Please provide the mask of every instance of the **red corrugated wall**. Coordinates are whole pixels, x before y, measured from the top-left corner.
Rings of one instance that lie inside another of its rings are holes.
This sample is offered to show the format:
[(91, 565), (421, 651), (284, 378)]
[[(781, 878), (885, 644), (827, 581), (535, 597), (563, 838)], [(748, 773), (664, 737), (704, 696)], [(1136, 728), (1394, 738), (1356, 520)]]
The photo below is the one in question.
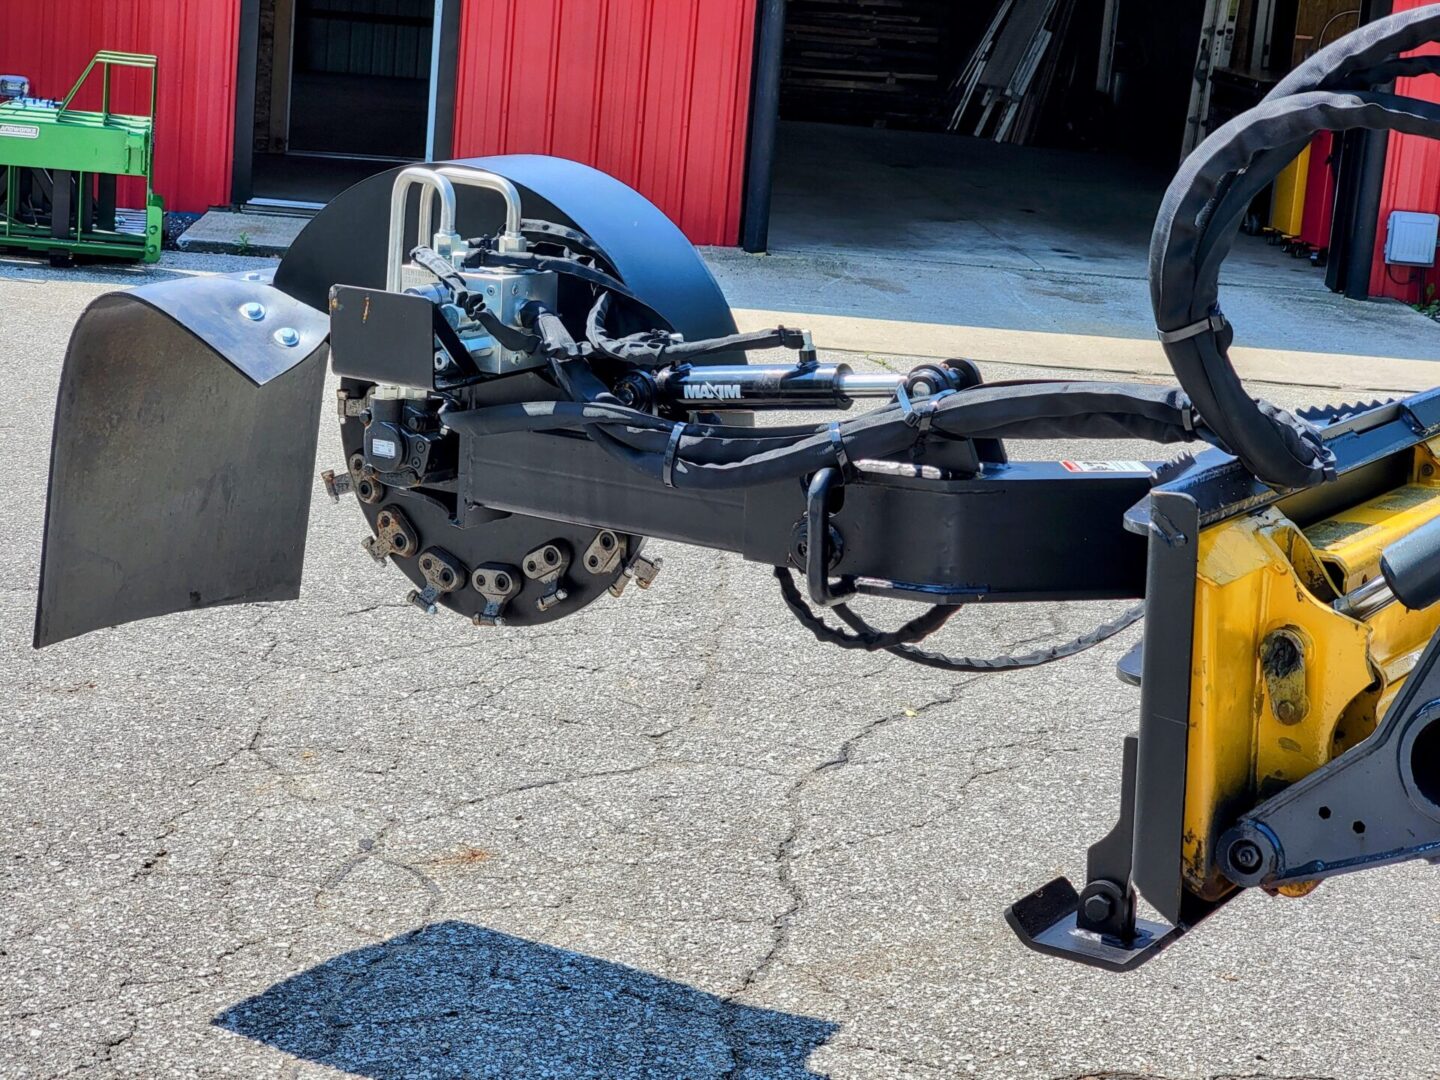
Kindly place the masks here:
[(651, 199), (697, 244), (738, 244), (755, 26), (755, 0), (464, 0), (454, 138), (457, 156), (505, 153), (543, 153), (579, 160), (620, 178)]
[[(1409, 282), (1410, 272), (1407, 268), (1393, 268), (1393, 275), (1388, 271), (1383, 258), (1387, 221), (1392, 210), (1440, 212), (1440, 141), (1414, 136), (1391, 133), (1381, 203), (1377, 243), (1373, 265), (1371, 291), (1373, 295), (1393, 297), (1413, 302), (1419, 299), (1421, 292), (1420, 275), (1416, 273), (1414, 283)], [(1434, 78), (1400, 79), (1396, 91), (1402, 95), (1440, 103), (1440, 84)], [(1432, 0), (1395, 0), (1394, 10), (1398, 12), (1423, 6)], [(1440, 275), (1430, 270), (1427, 280), (1440, 283)], [(1423, 52), (1440, 52), (1440, 49), (1428, 48)]]
[(1335, 147), (1336, 141), (1334, 133), (1326, 131), (1316, 136), (1311, 145), (1311, 158), (1306, 190), (1301, 236), (1302, 240), (1316, 248), (1327, 248), (1330, 242), (1333, 223), (1336, 191)]
[[(0, 0), (0, 71), (29, 76), (35, 96), (59, 98), (66, 94), (96, 51), (105, 49), (157, 55), (159, 86), (155, 186), (171, 210), (199, 211), (229, 201), (232, 168), (234, 103), (238, 40), (239, 0)], [(143, 90), (136, 75), (119, 79), (113, 109), (144, 112)], [(100, 78), (95, 77), (95, 89), (77, 104), (98, 107)], [(120, 194), (134, 202), (134, 187)]]

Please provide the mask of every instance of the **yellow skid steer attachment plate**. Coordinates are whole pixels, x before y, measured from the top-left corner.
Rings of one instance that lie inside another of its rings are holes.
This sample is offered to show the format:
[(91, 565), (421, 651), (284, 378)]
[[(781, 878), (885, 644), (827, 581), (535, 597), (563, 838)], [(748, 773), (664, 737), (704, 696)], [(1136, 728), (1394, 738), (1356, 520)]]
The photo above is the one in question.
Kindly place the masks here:
[(1201, 533), (1195, 602), (1188, 762), (1183, 849), (1185, 885), (1206, 900), (1218, 900), (1234, 888), (1217, 870), (1217, 840), (1239, 814), (1307, 776), (1371, 735), (1440, 622), (1440, 607), (1413, 613), (1396, 604), (1361, 622), (1334, 610), (1335, 599), (1378, 576), (1383, 549), (1440, 516), (1440, 491), (1435, 442), (1417, 446), (1405, 484), (1301, 529), (1277, 506), (1210, 527)]

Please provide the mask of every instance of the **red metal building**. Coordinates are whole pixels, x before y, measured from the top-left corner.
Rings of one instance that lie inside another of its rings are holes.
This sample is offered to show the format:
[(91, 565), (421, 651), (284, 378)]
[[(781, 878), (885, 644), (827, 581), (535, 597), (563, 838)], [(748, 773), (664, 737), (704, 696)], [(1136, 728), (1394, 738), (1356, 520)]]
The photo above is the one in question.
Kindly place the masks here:
[[(586, 162), (621, 179), (652, 199), (698, 243), (734, 244), (738, 237), (756, 16), (753, 0), (487, 0), (466, 3), (462, 13), (461, 60), (455, 107), (454, 152), (458, 156), (524, 152), (556, 155)], [(500, 63), (466, 62), (463, 57), (503, 56)]]
[[(375, 16), (384, 6), (336, 0), (50, 0), (44, 5), (0, 4), (0, 69), (29, 75), (38, 94), (60, 97), (98, 47), (157, 54), (160, 74), (156, 188), (175, 210), (198, 211), (263, 192), (261, 163), (274, 148), (265, 142), (276, 125), (273, 88), (289, 65), (289, 130), (278, 141), (281, 156), (304, 136), (318, 148), (302, 155), (320, 182), (343, 184), (356, 177), (337, 163), (347, 148), (296, 109), (301, 79), (319, 96), (349, 93), (363, 122), (384, 126), (389, 115), (384, 100), (355, 102), (375, 73), (397, 97), (414, 91), (422, 100), (417, 116), (433, 130), (415, 157), (432, 148), (441, 156), (534, 152), (564, 155), (599, 166), (647, 194), (699, 244), (737, 243), (755, 25), (754, 0), (466, 0), (389, 4), (390, 16)], [(271, 107), (266, 129), (236, 140), (237, 94)], [(294, 39), (278, 42), (276, 8), (287, 9), (299, 25)], [(248, 149), (250, 158), (252, 192), (236, 192), (234, 180)], [(252, 84), (240, 53), (247, 45), (260, 61)], [(395, 58), (409, 47), (412, 66), (402, 71)], [(137, 104), (121, 95), (117, 109)], [(287, 47), (307, 55), (280, 56)], [(430, 72), (447, 77), (438, 87)]]
[[(45, 4), (0, 3), (0, 70), (29, 76), (37, 96), (62, 98), (98, 49), (154, 54), (159, 57), (155, 185), (171, 209), (200, 210), (229, 202), (235, 105), (236, 56), (239, 39), (239, 0), (47, 0)], [(115, 109), (119, 111), (144, 112), (140, 81), (117, 74)], [(78, 101), (82, 107), (98, 107), (98, 84)]]

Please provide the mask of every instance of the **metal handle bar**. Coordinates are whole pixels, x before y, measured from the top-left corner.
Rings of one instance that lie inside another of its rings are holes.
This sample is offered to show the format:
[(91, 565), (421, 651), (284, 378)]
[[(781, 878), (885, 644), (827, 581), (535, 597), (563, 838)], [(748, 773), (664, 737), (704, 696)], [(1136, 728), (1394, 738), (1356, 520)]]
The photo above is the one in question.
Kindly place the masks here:
[[(458, 184), (486, 189), (500, 194), (505, 201), (506, 213), (505, 229), (500, 238), (502, 251), (525, 251), (525, 245), (521, 231), (521, 198), (517, 188), (507, 179), (491, 172), (452, 165), (439, 165), (428, 167), (434, 172), (449, 179)], [(421, 236), (429, 235), (431, 200), (425, 199), (421, 206), (419, 223)]]
[[(408, 167), (397, 175), (392, 189), (389, 248), (387, 262), (387, 291), (399, 291), (405, 254), (405, 215), (410, 188), (416, 185), (424, 187), (419, 208), (418, 235), (421, 239), (431, 239), (442, 255), (448, 255), (452, 246), (459, 238), (455, 231), (456, 205), (455, 184), (485, 189), (501, 195), (506, 205), (505, 229), (500, 238), (502, 251), (524, 251), (525, 243), (520, 230), (521, 202), (518, 189), (507, 179), (490, 172), (451, 165)], [(439, 231), (432, 233), (433, 207), (436, 195), (440, 203)]]
[(430, 190), (422, 197), (419, 236), (423, 239), (429, 237), (431, 193), (439, 195), (441, 205), (440, 232), (452, 237), (455, 230), (455, 192), (450, 180), (436, 170), (425, 167), (416, 166), (404, 169), (396, 176), (392, 190), (389, 229), (386, 284), (387, 291), (398, 292), (401, 286), (401, 272), (405, 255), (405, 214), (410, 188), (418, 184)]

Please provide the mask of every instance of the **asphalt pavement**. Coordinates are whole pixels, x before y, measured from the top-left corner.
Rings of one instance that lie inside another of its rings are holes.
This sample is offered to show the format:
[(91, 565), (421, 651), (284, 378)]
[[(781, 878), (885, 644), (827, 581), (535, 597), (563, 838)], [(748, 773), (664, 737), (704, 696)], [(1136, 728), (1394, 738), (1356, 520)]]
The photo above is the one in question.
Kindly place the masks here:
[[(260, 265), (256, 261), (168, 255), (164, 272), (0, 266), (0, 482), (11, 568), (0, 595), (0, 1077), (622, 1077), (768, 1080), (981, 1077), (991, 1080), (1439, 1077), (1440, 877), (1417, 864), (1331, 881), (1304, 902), (1245, 895), (1144, 970), (1121, 977), (1041, 957), (1020, 947), (1000, 917), (1006, 904), (1060, 873), (1081, 874), (1086, 846), (1110, 828), (1117, 808), (1121, 739), (1135, 727), (1139, 695), (1112, 671), (1139, 631), (1044, 670), (964, 678), (817, 644), (785, 612), (768, 569), (722, 554), (664, 544), (660, 581), (540, 630), (486, 631), (404, 605), (405, 581), (361, 552), (362, 519), (316, 490), (303, 595), (297, 603), (236, 607), (152, 620), (34, 652), (30, 647), (52, 409), (67, 336), (83, 305), (104, 290), (156, 276)], [(970, 608), (939, 637), (945, 649), (982, 656), (1068, 637), (1115, 613), (1115, 604)], [(1035, 445), (1025, 457), (1132, 458), (1134, 445)], [(339, 464), (334, 416), (325, 410), (319, 464)], [(1283, 405), (1314, 400), (1305, 388), (1265, 387)], [(1027, 374), (993, 364), (991, 380)]]

